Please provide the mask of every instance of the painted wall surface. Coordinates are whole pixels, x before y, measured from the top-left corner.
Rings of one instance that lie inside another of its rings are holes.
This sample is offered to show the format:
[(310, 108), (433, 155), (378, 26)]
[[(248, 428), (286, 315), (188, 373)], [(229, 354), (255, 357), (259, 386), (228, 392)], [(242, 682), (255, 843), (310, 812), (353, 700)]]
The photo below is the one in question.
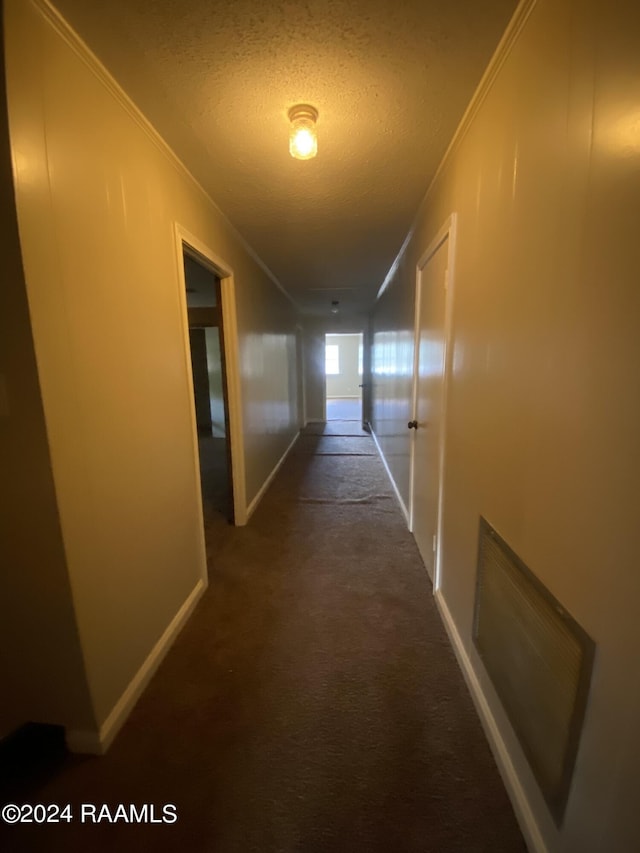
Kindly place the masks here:
[[(292, 326), (288, 311), (283, 311), (279, 317), (266, 291), (262, 303), (257, 297), (255, 303), (247, 308), (244, 318), (248, 323), (240, 340), (240, 354), (241, 358), (245, 449), (247, 461), (247, 502), (251, 502), (272, 472), (276, 463), (284, 454), (297, 433), (296, 364), (295, 330)], [(270, 333), (264, 333), (265, 324), (269, 320), (272, 324)], [(274, 450), (279, 459), (273, 460)]]
[[(306, 418), (307, 421), (323, 421), (325, 416), (325, 335), (330, 334), (368, 333), (370, 320), (364, 316), (345, 317), (338, 315), (325, 318), (306, 318), (303, 322), (303, 347)], [(363, 392), (363, 416), (366, 420), (365, 405), (366, 396)], [(366, 354), (367, 344), (365, 339), (364, 347), (365, 353), (364, 365), (366, 378)]]
[(67, 721), (80, 728), (96, 724), (86, 683), (78, 632), (73, 611), (63, 543), (57, 516), (52, 471), (29, 319), (12, 185), (12, 172), (6, 110), (4, 99), (4, 63), (0, 54), (0, 216), (3, 274), (0, 290), (0, 594), (0, 739), (27, 721), (58, 723)]
[[(216, 208), (65, 28), (38, 3), (4, 2), (8, 105), (19, 225), (31, 322), (63, 542), (90, 691), (98, 723), (102, 724), (171, 621), (205, 573), (204, 552), (183, 287), (179, 283), (180, 264), (173, 232), (176, 222), (208, 246), (233, 269), (236, 283), (247, 497), (255, 495), (296, 433), (295, 400), (290, 400), (288, 374), (295, 371), (294, 310)], [(42, 523), (51, 523), (51, 504)]]
[(337, 345), (339, 349), (339, 375), (326, 375), (326, 397), (360, 397), (361, 391), (362, 376), (359, 371), (359, 364), (361, 364), (361, 354), (362, 338), (358, 335), (327, 335), (325, 340), (327, 345)]
[[(640, 265), (640, 133), (638, 121), (638, 46), (640, 11), (631, 4), (539, 0), (444, 164), (423, 205), (400, 265), (379, 301), (374, 321), (374, 425), (401, 494), (409, 501), (409, 439), (405, 423), (411, 412), (415, 270), (419, 258), (452, 211), (459, 216), (454, 290), (452, 360), (446, 439), (441, 592), (468, 659), (496, 721), (526, 798), (533, 825), (551, 851), (630, 853), (640, 848), (640, 825), (638, 821), (640, 680), (638, 667), (640, 576), (636, 566), (640, 545), (638, 483), (640, 472), (640, 289), (637, 282)], [(479, 515), (483, 514), (598, 644), (589, 703), (568, 806), (562, 828), (555, 828), (471, 643), (471, 632)]]

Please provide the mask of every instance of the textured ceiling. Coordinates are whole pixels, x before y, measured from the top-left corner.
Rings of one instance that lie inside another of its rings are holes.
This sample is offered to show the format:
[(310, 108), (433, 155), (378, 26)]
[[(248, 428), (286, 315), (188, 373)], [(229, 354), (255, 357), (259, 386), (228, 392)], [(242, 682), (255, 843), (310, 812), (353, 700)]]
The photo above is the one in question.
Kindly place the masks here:
[[(53, 0), (56, 5), (165, 138), (304, 313), (329, 314), (331, 299), (339, 299), (342, 314), (368, 310), (408, 231), (419, 204), (462, 115), (515, 8), (513, 0), (229, 0)], [(288, 153), (288, 108), (298, 102), (312, 103), (318, 110), (318, 157), (309, 161), (294, 161)]]

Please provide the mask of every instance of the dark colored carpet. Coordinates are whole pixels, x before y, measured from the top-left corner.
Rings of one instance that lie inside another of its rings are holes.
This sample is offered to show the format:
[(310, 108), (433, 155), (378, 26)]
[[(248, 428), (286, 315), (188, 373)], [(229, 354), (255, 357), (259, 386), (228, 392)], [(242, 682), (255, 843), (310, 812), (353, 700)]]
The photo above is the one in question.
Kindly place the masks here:
[(363, 428), (361, 420), (339, 420), (323, 423), (309, 423), (303, 433), (304, 436), (313, 435), (335, 435), (358, 436), (366, 437), (369, 434)]
[(62, 757), (55, 768), (20, 781), (12, 796), (43, 803), (95, 803), (176, 804), (178, 819), (173, 825), (79, 824), (1, 828), (0, 849), (10, 851), (214, 851), (220, 853), (514, 853), (525, 849), (515, 818), (435, 608), (428, 578), (406, 527), (370, 438), (306, 434), (298, 441), (247, 528), (233, 529), (211, 512), (207, 530), (211, 586), (107, 755), (101, 758)]

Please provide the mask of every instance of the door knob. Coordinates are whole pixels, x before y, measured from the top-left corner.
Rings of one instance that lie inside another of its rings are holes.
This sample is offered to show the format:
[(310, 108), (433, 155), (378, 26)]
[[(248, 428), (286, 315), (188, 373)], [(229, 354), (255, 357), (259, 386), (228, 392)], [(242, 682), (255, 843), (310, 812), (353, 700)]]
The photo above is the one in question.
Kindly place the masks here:
[(418, 426), (418, 424), (417, 420), (413, 420), (408, 422), (408, 428), (417, 430)]

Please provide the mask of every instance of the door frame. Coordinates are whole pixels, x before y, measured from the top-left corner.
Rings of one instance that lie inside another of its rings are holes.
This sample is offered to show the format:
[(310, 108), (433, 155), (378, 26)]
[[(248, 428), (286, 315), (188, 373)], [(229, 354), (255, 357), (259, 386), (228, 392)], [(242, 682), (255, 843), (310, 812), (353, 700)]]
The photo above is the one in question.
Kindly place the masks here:
[[(193, 382), (190, 354), (187, 299), (183, 257), (185, 250), (218, 278), (220, 295), (220, 337), (222, 361), (226, 378), (228, 409), (228, 431), (233, 499), (233, 523), (237, 526), (244, 526), (247, 522), (244, 449), (242, 425), (241, 387), (239, 365), (237, 322), (234, 274), (230, 265), (215, 253), (202, 241), (176, 222), (174, 226), (177, 268), (178, 272), (180, 308), (182, 316), (187, 381), (193, 391)], [(200, 469), (197, 427), (195, 409), (192, 404), (190, 412), (192, 424), (194, 462), (198, 473)], [(198, 482), (198, 492), (202, 501)]]
[[(457, 228), (457, 213), (452, 213), (441, 227), (420, 258), (416, 266), (413, 378), (411, 418), (415, 420), (417, 416), (418, 401), (420, 314), (422, 295), (423, 273), (429, 262), (444, 242), (448, 240), (447, 255), (447, 276), (445, 284), (444, 348), (440, 437), (438, 451), (438, 489), (433, 588), (435, 593), (441, 586), (442, 564), (442, 551), (441, 547), (444, 492), (444, 477), (448, 405), (448, 394), (452, 364), (452, 324)], [(410, 448), (409, 519), (409, 531), (414, 532), (415, 439), (412, 435)]]
[(326, 339), (328, 336), (337, 337), (352, 337), (359, 336), (362, 349), (362, 360), (363, 370), (362, 375), (359, 375), (360, 383), (359, 381), (360, 417), (359, 422), (364, 423), (365, 417), (365, 411), (364, 407), (365, 397), (365, 362), (366, 330), (364, 328), (353, 331), (344, 331), (344, 329), (337, 331), (326, 331), (323, 336), (323, 355), (322, 359), (324, 384), (324, 422), (327, 422), (327, 385), (326, 381), (327, 377), (326, 372)]

